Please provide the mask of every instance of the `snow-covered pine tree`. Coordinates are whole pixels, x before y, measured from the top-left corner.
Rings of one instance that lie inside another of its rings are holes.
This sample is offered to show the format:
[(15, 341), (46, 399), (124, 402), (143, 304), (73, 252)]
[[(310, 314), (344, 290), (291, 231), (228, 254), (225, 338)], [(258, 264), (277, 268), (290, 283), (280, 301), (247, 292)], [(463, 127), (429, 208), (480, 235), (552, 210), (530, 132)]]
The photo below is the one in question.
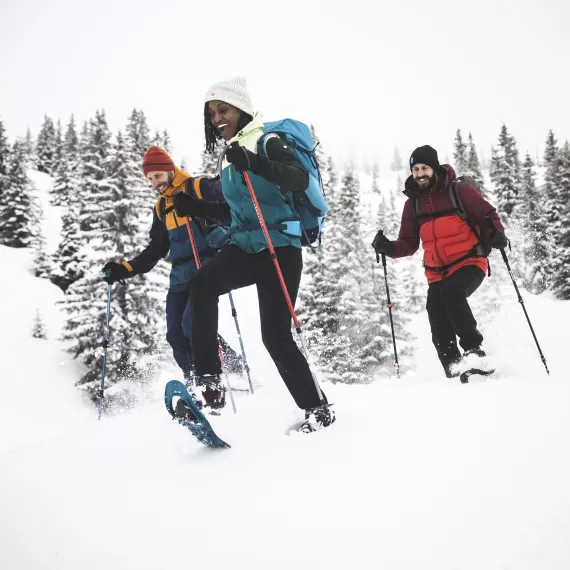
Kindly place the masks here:
[[(115, 259), (122, 260), (121, 253), (117, 251), (117, 237), (121, 229), (117, 217), (124, 205), (117, 195), (115, 181), (111, 176), (111, 163), (115, 157), (109, 141), (110, 136), (103, 111), (98, 111), (91, 123), (91, 136), (85, 147), (85, 161), (83, 165), (86, 175), (84, 185), (92, 193), (83, 204), (83, 212), (90, 212), (82, 237), (79, 255), (85, 257), (89, 251), (89, 260), (83, 267), (84, 275), (68, 288), (64, 309), (67, 315), (63, 338), (68, 344), (68, 350), (84, 364), (86, 371), (78, 383), (95, 398), (101, 371), (101, 361), (98, 349), (103, 331), (106, 307), (105, 287), (100, 270), (104, 262)], [(112, 336), (113, 350), (108, 352), (109, 384), (116, 382), (118, 378), (133, 372), (131, 357), (123, 349), (129, 326), (124, 317), (120, 301), (114, 300), (112, 313), (113, 331)], [(115, 297), (121, 285), (117, 285), (112, 289)]]
[[(142, 198), (145, 204), (151, 203), (155, 198), (155, 192), (152, 187), (144, 177), (142, 169), (142, 162), (144, 156), (151, 144), (164, 148), (164, 141), (160, 133), (156, 133), (160, 140), (151, 143), (151, 137), (145, 114), (142, 110), (133, 109), (128, 121), (125, 134), (132, 158), (138, 167), (139, 181), (136, 188), (131, 189), (132, 192), (142, 192)], [(148, 218), (148, 208), (141, 213), (144, 218)]]
[(559, 185), (558, 195), (561, 202), (559, 213), (559, 221), (555, 224), (554, 231), (555, 258), (553, 260), (554, 273), (552, 286), (554, 291), (558, 298), (566, 300), (570, 299), (570, 145), (567, 140), (564, 145), (559, 151), (557, 160)]
[[(62, 217), (62, 226), (59, 246), (53, 256), (53, 266), (50, 279), (65, 292), (69, 286), (83, 276), (86, 262), (85, 256), (81, 251), (81, 243), (82, 239), (79, 228), (79, 218), (80, 206), (83, 196), (83, 184), (77, 176), (81, 169), (80, 152), (81, 144), (76, 130), (74, 116), (72, 115), (67, 127), (63, 144), (62, 156), (57, 169), (54, 185), (53, 200), (65, 208)], [(83, 130), (86, 134), (86, 126)]]
[(391, 165), (391, 170), (395, 172), (397, 172), (403, 169), (403, 165), (400, 153), (398, 147), (394, 147), (393, 155), (393, 159)]
[[(303, 279), (299, 294), (298, 311), (299, 316), (308, 335), (310, 345), (319, 345), (323, 336), (323, 326), (320, 316), (326, 309), (323, 304), (323, 298), (328, 287), (326, 280), (326, 253), (329, 246), (330, 236), (337, 212), (335, 204), (335, 196), (336, 176), (331, 158), (327, 157), (321, 144), (316, 147), (316, 157), (329, 209), (325, 222), (320, 246), (313, 250), (305, 249), (303, 253), (304, 260)], [(313, 125), (311, 125), (311, 133), (315, 143), (320, 142)]]
[(52, 192), (51, 203), (56, 206), (61, 206), (68, 207), (70, 200), (79, 200), (77, 194), (80, 190), (80, 184), (77, 175), (80, 163), (79, 156), (79, 141), (75, 126), (75, 121), (72, 115), (68, 124), (65, 135), (59, 151), (59, 157), (54, 175), (55, 178)]
[(545, 173), (544, 178), (544, 183), (541, 189), (541, 198), (546, 226), (546, 240), (547, 256), (545, 269), (550, 281), (552, 280), (554, 275), (557, 271), (555, 263), (559, 256), (557, 253), (557, 245), (559, 238), (559, 230), (561, 222), (561, 211), (562, 207), (560, 191), (561, 190), (559, 151), (558, 143), (552, 130), (550, 130), (547, 137), (544, 158)]
[[(150, 132), (144, 112), (141, 110), (133, 109), (130, 116), (127, 124), (125, 136), (129, 139), (132, 148), (133, 158), (136, 160), (138, 165), (142, 165), (142, 160), (149, 147), (151, 146), (151, 142)], [(160, 143), (158, 146), (164, 145), (164, 140), (160, 136)]]
[(372, 194), (378, 196), (382, 194), (378, 183), (378, 177), (379, 171), (377, 162), (373, 162), (372, 173)]
[(319, 365), (326, 368), (339, 342), (338, 331), (338, 306), (337, 302), (341, 292), (339, 284), (334, 275), (338, 259), (338, 237), (342, 231), (342, 213), (339, 207), (339, 197), (338, 180), (335, 167), (331, 157), (327, 157), (326, 167), (321, 170), (324, 188), (329, 209), (323, 230), (321, 246), (314, 253), (306, 252), (304, 259), (307, 265), (303, 272), (303, 284), (300, 290), (300, 308), (299, 315), (308, 334), (310, 345), (316, 347), (319, 355)]
[(51, 257), (47, 252), (47, 245), (45, 237), (41, 227), (43, 219), (43, 213), (40, 208), (39, 215), (37, 218), (38, 222), (35, 229), (35, 233), (33, 241), (34, 255), (34, 275), (37, 277), (51, 279), (51, 274), (53, 270), (53, 265)]
[(198, 174), (202, 176), (215, 177), (218, 173), (218, 150), (212, 154), (205, 150), (202, 152), (201, 159), (200, 171)]
[(27, 161), (28, 168), (32, 168), (32, 166), (36, 164), (35, 149), (35, 144), (31, 132), (30, 128), (28, 126), (26, 133), (25, 140), (24, 138), (25, 145), (25, 149)]
[(547, 289), (548, 277), (545, 269), (548, 262), (548, 248), (546, 232), (547, 225), (544, 216), (543, 203), (538, 194), (535, 181), (534, 164), (528, 152), (523, 165), (522, 181), (523, 183), (521, 195), (524, 202), (521, 209), (522, 223), (524, 231), (523, 251), (524, 263), (524, 287), (534, 293), (541, 293)]
[(163, 141), (163, 145), (162, 147), (170, 156), (172, 152), (173, 151), (171, 138), (169, 133), (168, 133), (167, 129), (164, 129), (162, 136)]
[(0, 118), (0, 205), (3, 201), (3, 195), (8, 184), (8, 169), (10, 149), (4, 126), (2, 121)]
[(38, 171), (52, 175), (54, 172), (56, 164), (56, 157), (57, 147), (56, 130), (54, 124), (51, 118), (46, 115), (38, 136), (36, 147), (36, 161)]
[(510, 220), (516, 213), (516, 208), (519, 201), (519, 192), (521, 185), (521, 177), (520, 162), (514, 137), (509, 134), (507, 127), (503, 123), (499, 136), (498, 147), (494, 149), (491, 167), (491, 177), (497, 198), (497, 208), (504, 221), (508, 224)]
[(52, 168), (52, 175), (56, 172), (63, 155), (63, 147), (64, 143), (61, 122), (58, 118), (55, 134), (55, 150), (53, 163)]
[(33, 326), (32, 331), (32, 337), (38, 339), (43, 339), (43, 340), (47, 339), (47, 334), (45, 325), (41, 317), (39, 308), (37, 308)]
[[(329, 288), (326, 302), (331, 306), (324, 315), (328, 322), (325, 345), (321, 347), (321, 360), (327, 364), (330, 380), (351, 383), (363, 381), (364, 364), (359, 357), (359, 343), (356, 337), (360, 323), (353, 320), (351, 315), (360, 298), (360, 261), (357, 257), (363, 254), (360, 250), (361, 238), (359, 207), (359, 180), (350, 166), (342, 178), (339, 190), (332, 201), (335, 211), (330, 229), (327, 245), (328, 260), (325, 261), (326, 271), (324, 276), (327, 280)], [(332, 315), (327, 314), (330, 310)]]
[(466, 145), (463, 140), (460, 129), (457, 129), (454, 144), (454, 150), (453, 154), (454, 162), (453, 166), (458, 175), (462, 175), (467, 174), (468, 166), (468, 150)]
[(469, 133), (467, 147), (467, 157), (466, 174), (473, 178), (481, 194), (485, 197), (486, 193), (484, 180), (476, 148), (471, 133)]
[(79, 280), (84, 274), (88, 261), (82, 246), (83, 237), (80, 231), (79, 224), (79, 215), (80, 203), (79, 199), (72, 194), (62, 218), (62, 227), (60, 241), (58, 248), (53, 257), (53, 269), (50, 278), (52, 282), (66, 292), (70, 285)]
[(94, 118), (90, 120), (88, 129), (84, 129), (85, 137), (82, 137), (81, 176), (81, 205), (79, 219), (81, 231), (88, 232), (84, 237), (88, 240), (92, 238), (90, 232), (108, 227), (107, 219), (108, 213), (103, 205), (108, 202), (109, 193), (108, 180), (108, 163), (111, 150), (111, 135), (104, 110), (98, 110)]
[(20, 140), (16, 140), (13, 145), (7, 170), (7, 181), (0, 204), (0, 243), (7, 246), (19, 248), (32, 246), (37, 229), (35, 225), (39, 222), (36, 218), (37, 211), (33, 191), (33, 186), (27, 174), (26, 161), (26, 154), (24, 143)]

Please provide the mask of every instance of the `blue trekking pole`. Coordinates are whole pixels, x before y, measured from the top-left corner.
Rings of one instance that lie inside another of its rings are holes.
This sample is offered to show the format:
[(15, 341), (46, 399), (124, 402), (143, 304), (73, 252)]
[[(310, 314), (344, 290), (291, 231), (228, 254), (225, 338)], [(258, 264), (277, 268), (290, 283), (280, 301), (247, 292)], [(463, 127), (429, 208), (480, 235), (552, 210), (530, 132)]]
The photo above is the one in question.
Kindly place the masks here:
[(250, 376), (250, 372), (246, 357), (245, 351), (238, 321), (237, 314), (233, 300), (232, 293), (230, 292), (228, 293), (232, 312), (232, 315), (234, 319), (237, 332), (241, 349), (244, 365), (248, 380), (251, 394), (255, 393), (254, 392), (252, 382)]
[(104, 386), (106, 370), (107, 350), (109, 342), (109, 332), (110, 310), (112, 294), (112, 285), (108, 283), (108, 296), (107, 301), (106, 322), (104, 332), (104, 339), (102, 345), (104, 349), (102, 359), (102, 372), (101, 385), (99, 393), (98, 410), (98, 419), (101, 419), (103, 396), (104, 398)]

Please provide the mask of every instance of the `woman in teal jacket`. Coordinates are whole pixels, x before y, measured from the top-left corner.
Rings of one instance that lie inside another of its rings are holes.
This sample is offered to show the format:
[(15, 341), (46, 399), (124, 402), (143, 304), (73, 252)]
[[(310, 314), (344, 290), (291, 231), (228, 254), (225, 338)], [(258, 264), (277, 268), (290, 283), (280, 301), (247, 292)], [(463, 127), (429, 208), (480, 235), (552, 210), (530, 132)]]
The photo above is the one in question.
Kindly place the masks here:
[(335, 419), (334, 412), (326, 402), (321, 401), (307, 362), (292, 337), (290, 313), (243, 175), (247, 170), (261, 208), (291, 300), (295, 303), (303, 266), (300, 237), (283, 232), (285, 223), (298, 220), (282, 191), (301, 192), (307, 189), (309, 177), (293, 151), (275, 134), (267, 138), (266, 153), (257, 154), (259, 140), (264, 134), (262, 116), (254, 111), (244, 78), (237, 77), (216, 84), (207, 91), (205, 107), (205, 130), (207, 151), (214, 153), (219, 139), (226, 141), (221, 166), (222, 192), (226, 203), (209, 203), (184, 194), (175, 196), (174, 205), (178, 214), (222, 219), (231, 213), (230, 239), (208, 265), (203, 267), (193, 279), (191, 295), (192, 342), (198, 384), (223, 392), (216, 337), (218, 321), (218, 297), (232, 290), (255, 284), (257, 288), (263, 342), (297, 405), (305, 411), (305, 421), (300, 430), (308, 432), (330, 425)]

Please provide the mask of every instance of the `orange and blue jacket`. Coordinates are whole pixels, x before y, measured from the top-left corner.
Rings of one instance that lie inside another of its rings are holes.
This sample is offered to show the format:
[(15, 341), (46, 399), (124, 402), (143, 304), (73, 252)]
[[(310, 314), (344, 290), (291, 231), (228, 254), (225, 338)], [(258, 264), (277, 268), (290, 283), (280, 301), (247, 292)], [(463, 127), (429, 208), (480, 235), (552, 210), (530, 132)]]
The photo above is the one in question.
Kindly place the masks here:
[[(453, 209), (448, 186), (457, 178), (454, 169), (448, 164), (440, 166), (438, 182), (427, 192), (421, 193), (411, 175), (406, 181), (404, 193), (408, 198), (404, 206), (398, 239), (394, 243), (394, 258), (409, 256), (416, 252), (421, 241), (424, 252), (423, 261), (426, 278), (430, 284), (444, 279), (462, 267), (468, 265), (476, 265), (486, 274), (488, 267), (488, 261), (485, 253), (492, 229), (482, 224), (483, 218), (489, 217), (495, 229), (505, 230), (495, 209), (474, 187), (466, 183), (458, 183), (457, 192), (466, 215), (465, 220), (459, 214), (441, 215)], [(414, 216), (413, 203), (417, 198), (418, 216)], [(483, 244), (482, 248), (477, 246)]]
[[(170, 289), (185, 289), (197, 270), (191, 242), (185, 218), (177, 216), (172, 200), (173, 195), (181, 191), (193, 192), (198, 198), (214, 202), (224, 202), (220, 180), (205, 178), (193, 178), (187, 173), (175, 167), (175, 174), (171, 185), (156, 203), (153, 210), (153, 219), (149, 234), (149, 242), (142, 252), (132, 259), (123, 263), (134, 275), (149, 272), (160, 260), (168, 255), (172, 265), (170, 276)], [(207, 225), (205, 221), (200, 219), (191, 219), (191, 226), (201, 264), (214, 255), (227, 239), (227, 227), (223, 222), (213, 227)]]

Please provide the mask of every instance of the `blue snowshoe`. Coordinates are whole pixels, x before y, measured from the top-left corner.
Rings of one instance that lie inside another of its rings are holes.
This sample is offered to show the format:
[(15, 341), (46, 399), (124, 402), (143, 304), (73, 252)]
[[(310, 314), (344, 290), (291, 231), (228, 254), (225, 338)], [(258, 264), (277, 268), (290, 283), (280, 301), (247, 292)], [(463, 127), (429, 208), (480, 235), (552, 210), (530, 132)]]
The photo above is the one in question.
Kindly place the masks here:
[[(198, 407), (189, 393), (185, 385), (181, 381), (173, 380), (168, 382), (165, 388), (165, 405), (172, 418), (177, 420), (180, 424), (184, 426), (203, 444), (212, 448), (230, 448), (231, 446), (217, 436), (210, 424)], [(173, 397), (180, 397), (174, 409), (172, 403)]]

